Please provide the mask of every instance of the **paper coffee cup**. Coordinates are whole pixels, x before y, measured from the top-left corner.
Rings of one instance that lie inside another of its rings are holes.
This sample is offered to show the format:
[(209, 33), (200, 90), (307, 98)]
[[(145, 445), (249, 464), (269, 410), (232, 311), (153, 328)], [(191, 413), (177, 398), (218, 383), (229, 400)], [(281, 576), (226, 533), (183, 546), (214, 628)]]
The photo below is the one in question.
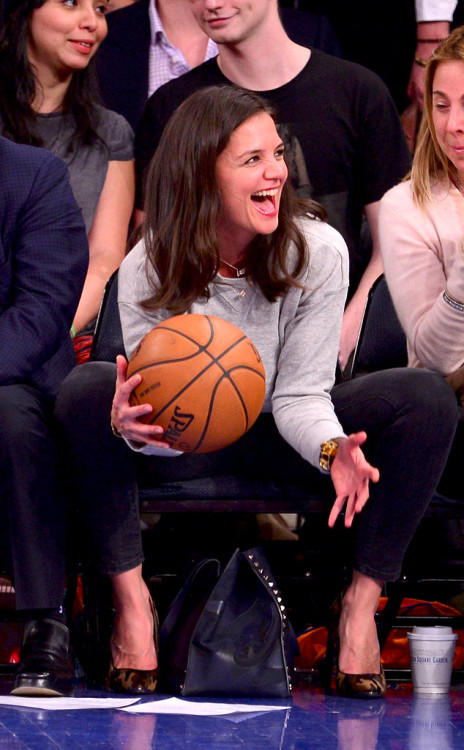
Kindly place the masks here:
[(427, 694), (436, 693), (447, 693), (450, 686), (455, 646), (457, 635), (453, 633), (452, 628), (447, 626), (437, 626), (429, 627), (415, 626), (411, 633), (407, 634), (409, 644), (412, 680), (414, 692)]

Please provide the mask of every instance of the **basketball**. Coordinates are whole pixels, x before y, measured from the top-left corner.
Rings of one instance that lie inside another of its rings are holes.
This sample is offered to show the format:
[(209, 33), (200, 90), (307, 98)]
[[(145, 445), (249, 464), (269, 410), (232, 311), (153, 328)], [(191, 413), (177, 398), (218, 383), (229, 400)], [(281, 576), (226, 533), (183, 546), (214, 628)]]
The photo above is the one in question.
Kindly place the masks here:
[(215, 316), (196, 314), (174, 316), (160, 323), (144, 336), (134, 351), (128, 365), (127, 378), (138, 372), (143, 378), (131, 395), (131, 405), (150, 403), (154, 410), (140, 419), (145, 422), (162, 426), (165, 432), (161, 439), (175, 449), (185, 452), (207, 453), (226, 447), (242, 436), (253, 424), (261, 411), (265, 394), (265, 370), (258, 351), (249, 338), (235, 325)]

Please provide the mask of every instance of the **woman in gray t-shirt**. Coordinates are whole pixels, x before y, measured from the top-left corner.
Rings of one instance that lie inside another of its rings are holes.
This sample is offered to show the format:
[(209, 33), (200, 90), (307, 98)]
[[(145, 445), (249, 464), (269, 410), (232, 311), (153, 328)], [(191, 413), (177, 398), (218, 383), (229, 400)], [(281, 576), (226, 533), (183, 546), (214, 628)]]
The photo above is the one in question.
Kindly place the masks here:
[[(185, 380), (163, 397), (163, 377), (147, 386), (145, 367), (129, 376), (125, 356), (117, 356), (117, 363), (91, 362), (75, 369), (60, 388), (55, 413), (61, 427), (74, 506), (80, 507), (99, 570), (111, 579), (116, 612), (111, 644), (112, 660), (108, 683), (114, 691), (153, 692), (157, 682), (156, 619), (142, 575), (143, 554), (136, 500), (139, 467), (150, 484), (210, 477), (219, 483), (227, 475), (259, 479), (319, 491), (323, 485), (334, 501), (327, 522), (332, 527), (343, 509), (345, 527), (354, 526), (351, 584), (334, 608), (330, 631), (337, 692), (355, 698), (381, 698), (387, 693), (374, 617), (384, 582), (398, 579), (404, 555), (438, 482), (456, 426), (455, 395), (439, 375), (403, 367), (333, 385), (348, 278), (348, 252), (340, 233), (322, 221), (326, 214), (318, 204), (297, 201), (291, 193), (283, 143), (276, 128), (274, 107), (252, 92), (225, 85), (205, 88), (186, 99), (171, 117), (153, 159), (147, 180), (146, 215), (141, 240), (124, 259), (118, 274), (118, 305), (126, 355), (131, 356), (143, 336), (163, 319), (166, 332), (174, 315), (217, 317), (238, 326), (253, 343), (265, 368), (266, 396), (262, 411), (247, 433), (230, 445), (230, 410), (222, 405), (220, 434), (227, 445), (204, 458), (189, 449), (187, 427), (198, 420), (200, 398), (189, 399)], [(196, 350), (192, 333), (185, 355), (170, 371), (169, 382), (186, 373), (194, 352), (204, 354), (204, 341)], [(163, 404), (157, 409), (142, 401), (145, 394), (157, 392)], [(156, 412), (170, 413), (170, 423), (165, 430)], [(129, 448), (144, 454), (135, 461)]]
[(133, 135), (131, 128), (123, 117), (99, 105), (95, 87), (92, 60), (107, 32), (106, 13), (107, 0), (20, 0), (13, 5), (5, 24), (0, 45), (0, 89), (1, 133), (14, 141), (45, 147), (64, 160), (69, 169), (72, 188), (86, 225), (90, 254), (89, 267), (81, 299), (73, 323), (71, 334), (91, 332), (106, 281), (124, 257), (134, 194)]

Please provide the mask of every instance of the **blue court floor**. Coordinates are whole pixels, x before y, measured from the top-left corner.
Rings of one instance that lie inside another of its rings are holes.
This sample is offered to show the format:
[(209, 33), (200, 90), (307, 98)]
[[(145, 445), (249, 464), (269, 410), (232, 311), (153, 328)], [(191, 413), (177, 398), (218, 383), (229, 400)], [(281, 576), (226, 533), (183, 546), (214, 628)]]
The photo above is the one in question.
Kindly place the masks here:
[[(51, 711), (23, 708), (0, 707), (0, 750), (80, 750), (84, 748), (142, 750), (176, 750), (185, 748), (191, 750), (354, 750), (452, 750), (464, 747), (464, 688), (453, 685), (449, 694), (441, 697), (420, 697), (413, 694), (411, 686), (404, 683), (390, 684), (386, 701), (358, 701), (323, 695), (322, 691), (311, 684), (301, 683), (296, 687), (291, 702), (259, 701), (254, 702), (285, 706), (284, 710), (267, 713), (235, 714), (227, 718), (177, 715), (129, 714), (119, 710)], [(104, 697), (110, 695), (80, 688), (75, 695)], [(10, 683), (4, 678), (0, 683), (0, 694), (8, 694)]]

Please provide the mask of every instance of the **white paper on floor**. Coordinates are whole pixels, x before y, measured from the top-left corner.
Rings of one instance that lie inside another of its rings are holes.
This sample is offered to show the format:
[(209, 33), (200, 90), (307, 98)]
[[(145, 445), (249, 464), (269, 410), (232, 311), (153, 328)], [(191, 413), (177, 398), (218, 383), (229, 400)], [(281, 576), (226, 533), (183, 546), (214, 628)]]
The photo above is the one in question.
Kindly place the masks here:
[(139, 697), (127, 698), (115, 698), (69, 697), (45, 697), (41, 698), (37, 697), (15, 696), (7, 695), (9, 696), (0, 696), (0, 706), (34, 708), (42, 710), (110, 709), (121, 708), (128, 706), (139, 700)]
[(289, 705), (276, 706), (243, 704), (237, 703), (235, 704), (184, 700), (177, 698), (169, 698), (135, 704), (121, 709), (126, 712), (133, 713), (153, 713), (176, 714), (198, 715), (205, 716), (219, 716), (228, 714), (245, 713), (250, 712), (259, 713), (287, 709)]

